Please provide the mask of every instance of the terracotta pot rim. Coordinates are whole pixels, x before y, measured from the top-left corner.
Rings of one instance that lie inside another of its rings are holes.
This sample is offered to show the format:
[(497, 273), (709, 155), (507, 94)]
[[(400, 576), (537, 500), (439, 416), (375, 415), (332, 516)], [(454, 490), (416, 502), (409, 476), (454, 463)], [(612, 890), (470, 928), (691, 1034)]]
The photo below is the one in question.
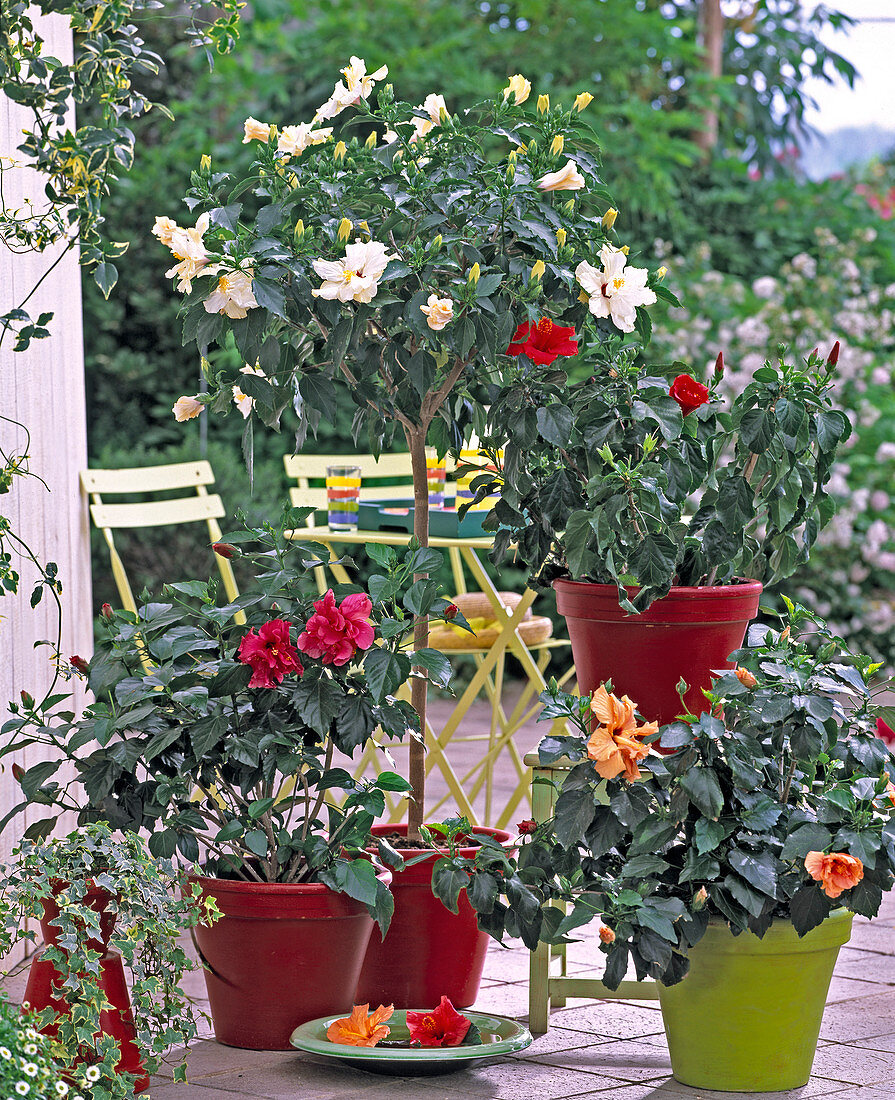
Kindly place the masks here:
[[(673, 585), (664, 599), (671, 597), (690, 598), (696, 597), (707, 598), (729, 598), (732, 594), (741, 595), (750, 595), (763, 590), (763, 582), (743, 577), (738, 583), (708, 586), (691, 586)], [(586, 587), (595, 591), (617, 593), (617, 585), (573, 579), (568, 577), (558, 577), (552, 583), (554, 588), (567, 585), (582, 589)], [(623, 586), (627, 594), (633, 596), (641, 592), (641, 586)]]
[[(477, 833), (490, 836), (499, 840), (503, 847), (514, 846), (507, 843), (514, 840), (513, 834), (506, 830), (483, 826), (473, 826), (469, 832), (473, 835)], [(438, 855), (442, 853), (442, 848), (402, 848), (397, 845), (392, 845), (403, 859), (412, 859), (419, 856)], [(401, 824), (372, 826), (373, 835), (387, 835), (387, 832), (406, 830), (408, 826)], [(480, 846), (470, 846), (457, 849), (462, 858), (474, 858), (475, 854), (480, 850)]]
[[(191, 883), (197, 883), (205, 888), (220, 892), (231, 891), (240, 894), (257, 894), (269, 896), (294, 896), (298, 894), (313, 896), (328, 893), (347, 897), (348, 895), (333, 890), (324, 883), (274, 883), (222, 878), (201, 874), (190, 874), (187, 879)], [(376, 876), (388, 886), (391, 878), (391, 872), (381, 868)]]

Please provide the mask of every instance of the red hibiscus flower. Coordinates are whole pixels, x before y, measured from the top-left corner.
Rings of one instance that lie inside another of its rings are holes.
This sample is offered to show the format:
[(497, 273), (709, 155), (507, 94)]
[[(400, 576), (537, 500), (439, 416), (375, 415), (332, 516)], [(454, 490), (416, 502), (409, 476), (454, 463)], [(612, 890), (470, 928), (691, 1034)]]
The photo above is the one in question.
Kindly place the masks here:
[(322, 598), (314, 603), (315, 613), (309, 619), (304, 632), (298, 637), (297, 648), (312, 658), (322, 659), (323, 664), (344, 665), (354, 657), (358, 649), (368, 649), (374, 641), (374, 629), (367, 619), (372, 609), (372, 602), (366, 594), (352, 594), (344, 598), (340, 605), (336, 605), (334, 594), (330, 588)]
[(301, 675), (304, 671), (295, 648), (289, 639), (289, 623), (281, 618), (264, 623), (257, 631), (251, 630), (243, 637), (238, 650), (238, 660), (251, 666), (253, 673), (248, 685), (252, 688), (272, 688), (277, 686), (289, 672), (295, 672)]
[(684, 374), (676, 377), (669, 390), (669, 394), (680, 406), (685, 417), (710, 400), (710, 394), (708, 388), (688, 375)]
[(529, 835), (535, 833), (538, 824), (532, 819), (527, 819), (517, 823), (516, 828), (519, 834), (520, 835)]
[(895, 744), (895, 731), (881, 718), (877, 718), (877, 735), (884, 741), (891, 744)]
[(407, 1011), (406, 1020), (412, 1043), (419, 1042), (422, 1047), (448, 1047), (461, 1045), (471, 1025), (471, 1021), (455, 1010), (450, 1000), (442, 995), (440, 1005), (430, 1013)]
[(507, 350), (507, 354), (512, 355), (524, 354), (536, 364), (551, 364), (559, 355), (568, 356), (578, 355), (577, 341), (574, 337), (574, 328), (556, 325), (551, 319), (544, 317), (535, 324), (529, 322), (519, 325)]

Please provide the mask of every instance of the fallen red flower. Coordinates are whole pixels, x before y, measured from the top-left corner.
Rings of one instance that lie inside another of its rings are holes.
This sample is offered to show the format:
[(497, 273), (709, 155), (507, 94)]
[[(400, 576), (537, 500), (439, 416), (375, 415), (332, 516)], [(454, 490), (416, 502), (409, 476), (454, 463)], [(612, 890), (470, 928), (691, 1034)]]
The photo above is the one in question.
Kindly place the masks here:
[(422, 1047), (448, 1047), (461, 1045), (471, 1025), (471, 1021), (456, 1011), (447, 996), (442, 996), (439, 1006), (431, 1012), (419, 1012), (407, 1011), (406, 1019), (411, 1042), (419, 1042)]
[(518, 327), (510, 344), (507, 349), (507, 354), (512, 355), (524, 354), (535, 363), (547, 365), (551, 363), (559, 356), (573, 356), (578, 354), (578, 345), (574, 335), (574, 328), (557, 325), (549, 318), (543, 317), (535, 324), (527, 322)]

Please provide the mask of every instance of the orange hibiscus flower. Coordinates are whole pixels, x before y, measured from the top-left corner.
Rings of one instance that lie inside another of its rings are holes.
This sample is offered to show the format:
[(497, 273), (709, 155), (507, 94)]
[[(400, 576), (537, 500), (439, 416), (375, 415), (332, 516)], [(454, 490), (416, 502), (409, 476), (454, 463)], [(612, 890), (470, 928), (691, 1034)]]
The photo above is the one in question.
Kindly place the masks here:
[(824, 893), (831, 898), (838, 898), (843, 891), (853, 888), (863, 877), (864, 869), (860, 859), (844, 853), (826, 854), (812, 850), (805, 858), (804, 866), (813, 879), (820, 882)]
[(638, 762), (647, 756), (649, 749), (638, 739), (658, 732), (658, 725), (654, 722), (638, 726), (635, 717), (635, 706), (626, 695), (620, 699), (606, 691), (603, 684), (593, 694), (590, 707), (592, 713), (599, 723), (588, 741), (588, 756), (593, 761), (596, 772), (604, 779), (611, 779), (622, 773), (629, 782), (640, 778)]
[(390, 1018), (394, 1010), (394, 1005), (384, 1006), (380, 1005), (372, 1014), (368, 1014), (369, 1004), (358, 1006), (354, 1006), (350, 1017), (339, 1019), (330, 1024), (326, 1033), (329, 1041), (343, 1045), (372, 1047), (389, 1035), (391, 1029), (383, 1024)]

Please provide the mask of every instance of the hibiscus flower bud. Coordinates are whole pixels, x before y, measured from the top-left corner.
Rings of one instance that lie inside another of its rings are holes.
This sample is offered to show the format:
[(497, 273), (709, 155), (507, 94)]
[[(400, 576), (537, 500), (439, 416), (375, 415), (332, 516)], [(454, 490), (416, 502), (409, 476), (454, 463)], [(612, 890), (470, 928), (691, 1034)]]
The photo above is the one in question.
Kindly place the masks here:
[(459, 611), (459, 607), (454, 603), (450, 603), (445, 609), (441, 617), (445, 620), (451, 620), (455, 618)]
[(468, 282), (474, 285), (477, 284), (480, 278), (480, 266), (478, 262), (476, 262), (471, 267), (468, 274)]
[(605, 213), (602, 218), (601, 221), (602, 228), (607, 231), (611, 229), (615, 223), (618, 215), (617, 209), (610, 207)]
[(577, 95), (573, 106), (580, 114), (593, 100), (593, 95), (587, 92), (582, 92)]
[(299, 242), (305, 234), (305, 226), (302, 219), (298, 219), (293, 232), (294, 241)]
[(208, 173), (211, 168), (211, 157), (207, 154), (203, 154), (200, 159), (200, 171)]
[(353, 228), (353, 224), (347, 217), (343, 217), (339, 224), (337, 237), (341, 241), (347, 241)]
[(377, 136), (375, 131), (371, 131), (364, 143), (366, 148), (373, 148), (375, 145), (377, 140)]
[(757, 680), (753, 673), (747, 669), (738, 666), (735, 670), (735, 674), (740, 683), (749, 688), (753, 688), (757, 685)]
[(553, 138), (550, 149), (551, 156), (558, 156), (562, 153), (564, 146), (564, 135), (557, 135)]
[(664, 278), (667, 273), (667, 267), (663, 265), (657, 270), (656, 274), (656, 278), (660, 280)]
[(113, 611), (111, 605), (108, 603), (104, 603), (101, 608), (101, 612), (100, 613), (103, 618), (108, 621), (111, 621), (113, 617)]
[(542, 279), (546, 269), (544, 262), (539, 258), (532, 267), (530, 277), (530, 281), (539, 281)]
[(430, 248), (432, 252), (436, 252), (440, 250), (442, 246), (443, 242), (443, 238), (441, 234), (438, 234), (433, 240)]
[(703, 909), (708, 899), (708, 893), (704, 885), (695, 893), (692, 903), (692, 909), (697, 912)]
[(781, 644), (787, 643), (790, 637), (791, 631), (790, 626), (787, 626), (783, 631), (780, 636), (779, 640)]
[(20, 692), (20, 697), (23, 705), (29, 710), (34, 707), (35, 699), (28, 692), (23, 689)]
[(517, 823), (516, 828), (519, 834), (520, 835), (529, 835), (535, 832), (537, 824), (533, 819), (527, 819)]
[(14, 761), (11, 768), (14, 779), (18, 782), (20, 782), (25, 773), (25, 769), (21, 765)]
[(340, 140), (334, 147), (333, 152), (333, 158), (338, 162), (343, 160), (347, 152), (347, 147), (344, 141)]
[(809, 356), (809, 359), (819, 357), (819, 347), (815, 345), (815, 347)]
[(607, 944), (611, 944), (615, 942), (616, 936), (614, 931), (606, 925), (601, 925), (599, 929), (599, 937), (602, 943)]
[(565, 246), (567, 239), (567, 231), (561, 227), (556, 230), (556, 238), (558, 246), (561, 248)]
[(231, 559), (238, 553), (237, 549), (233, 545), (221, 542), (217, 542), (211, 545), (213, 550), (218, 556), (227, 559)]
[(834, 344), (827, 358), (826, 364), (827, 370), (832, 370), (837, 365), (840, 351), (840, 342), (838, 339)]
[(544, 114), (548, 112), (550, 107), (550, 103), (549, 94), (542, 94), (538, 96), (537, 105), (537, 110), (538, 114)]
[(723, 351), (718, 353), (715, 363), (714, 370), (714, 374), (717, 379), (719, 379), (723, 376), (724, 370), (724, 366)]
[(70, 666), (83, 675), (87, 675), (89, 669), (88, 662), (83, 658), (77, 655), (72, 655), (69, 659)]

